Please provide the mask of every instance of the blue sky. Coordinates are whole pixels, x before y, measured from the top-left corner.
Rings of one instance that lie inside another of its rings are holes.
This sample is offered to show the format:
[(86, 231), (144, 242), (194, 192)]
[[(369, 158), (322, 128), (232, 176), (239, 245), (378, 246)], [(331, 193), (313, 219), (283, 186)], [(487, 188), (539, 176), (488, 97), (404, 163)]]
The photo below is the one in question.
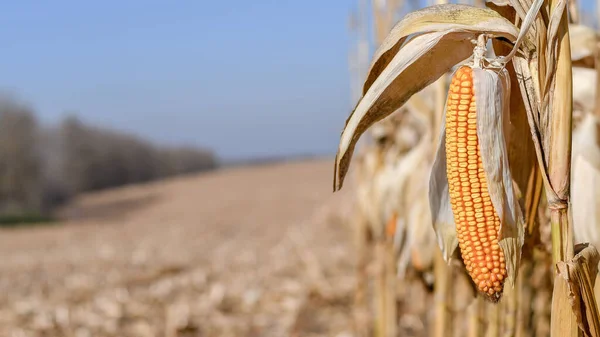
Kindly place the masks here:
[[(174, 1), (134, 0), (77, 1), (73, 0), (40, 1), (23, 0), (0, 2), (0, 47), (0, 90), (14, 94), (34, 107), (41, 120), (47, 124), (57, 123), (67, 112), (76, 113), (88, 122), (134, 132), (158, 143), (208, 146), (225, 159), (305, 153), (333, 154), (345, 119), (351, 108), (348, 62), (348, 52), (353, 43), (347, 28), (348, 14), (356, 8), (357, 0), (231, 0), (227, 1), (185, 0)], [(588, 0), (584, 15), (594, 15)]]
[(41, 120), (47, 124), (56, 123), (68, 112), (75, 112), (86, 121), (137, 133), (160, 143), (204, 145), (213, 148), (223, 159), (301, 153), (333, 154), (340, 130), (351, 107), (347, 59), (350, 40), (347, 28), (348, 15), (355, 5), (353, 0), (301, 0), (160, 1), (142, 0), (116, 1), (23, 1), (3, 1), (0, 5), (0, 40), (2, 52), (0, 59), (0, 90), (8, 91), (33, 106)]

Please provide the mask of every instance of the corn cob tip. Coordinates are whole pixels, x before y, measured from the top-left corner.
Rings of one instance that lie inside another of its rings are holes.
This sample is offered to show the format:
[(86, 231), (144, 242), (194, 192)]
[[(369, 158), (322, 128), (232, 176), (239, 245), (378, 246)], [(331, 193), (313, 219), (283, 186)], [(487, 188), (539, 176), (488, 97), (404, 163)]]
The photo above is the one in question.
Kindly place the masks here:
[(491, 295), (487, 293), (484, 293), (480, 292), (483, 296), (484, 298), (490, 302), (495, 304), (499, 302), (502, 296), (502, 293), (495, 293)]

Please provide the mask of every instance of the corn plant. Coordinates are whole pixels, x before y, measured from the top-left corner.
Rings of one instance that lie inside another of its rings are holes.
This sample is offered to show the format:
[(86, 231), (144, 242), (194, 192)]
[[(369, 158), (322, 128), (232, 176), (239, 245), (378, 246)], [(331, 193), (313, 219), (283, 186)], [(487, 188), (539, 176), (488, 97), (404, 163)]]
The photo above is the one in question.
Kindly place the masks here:
[(552, 335), (577, 336), (579, 327), (588, 336), (598, 332), (598, 315), (594, 298), (589, 290), (595, 279), (598, 254), (591, 245), (574, 246), (572, 222), (569, 217), (571, 165), (572, 87), (569, 31), (566, 1), (496, 1), (487, 9), (451, 4), (432, 6), (409, 14), (397, 24), (375, 53), (363, 89), (363, 95), (348, 119), (342, 133), (334, 170), (334, 191), (341, 188), (357, 141), (368, 128), (404, 105), (413, 94), (423, 89), (457, 65), (446, 104), (446, 110), (429, 189), (432, 220), (445, 260), (461, 259), (479, 292), (494, 304), (501, 299), (506, 283), (514, 287), (524, 247), (529, 237), (540, 202), (539, 192), (543, 188), (551, 226), (553, 262), (556, 266), (552, 302)]

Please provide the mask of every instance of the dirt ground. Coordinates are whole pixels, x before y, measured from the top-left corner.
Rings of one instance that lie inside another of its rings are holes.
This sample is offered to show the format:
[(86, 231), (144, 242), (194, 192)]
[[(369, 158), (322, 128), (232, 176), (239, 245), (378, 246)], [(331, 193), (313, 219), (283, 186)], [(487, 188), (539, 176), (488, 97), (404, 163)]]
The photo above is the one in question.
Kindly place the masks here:
[(351, 185), (341, 193), (331, 194), (332, 159), (234, 168), (145, 185), (135, 186), (83, 196), (63, 211), (64, 223), (45, 226), (0, 230), (0, 336), (72, 336), (81, 337), (104, 336), (323, 336), (354, 337), (351, 310), (354, 281), (352, 233), (347, 220), (351, 209)]

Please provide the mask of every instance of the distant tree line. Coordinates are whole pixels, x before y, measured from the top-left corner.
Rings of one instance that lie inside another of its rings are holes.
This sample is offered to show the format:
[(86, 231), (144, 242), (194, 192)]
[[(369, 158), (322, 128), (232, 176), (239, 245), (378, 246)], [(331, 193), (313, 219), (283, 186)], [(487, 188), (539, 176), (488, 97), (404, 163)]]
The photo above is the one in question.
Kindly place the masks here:
[(177, 175), (214, 169), (217, 165), (217, 161), (212, 151), (189, 147), (165, 147), (157, 146), (148, 141), (132, 135), (117, 131), (88, 125), (74, 117), (68, 117), (57, 126), (50, 128), (42, 127), (38, 122), (32, 109), (10, 98), (0, 97), (0, 216), (31, 213), (48, 214), (53, 208), (80, 193), (124, 185), (151, 181)]

